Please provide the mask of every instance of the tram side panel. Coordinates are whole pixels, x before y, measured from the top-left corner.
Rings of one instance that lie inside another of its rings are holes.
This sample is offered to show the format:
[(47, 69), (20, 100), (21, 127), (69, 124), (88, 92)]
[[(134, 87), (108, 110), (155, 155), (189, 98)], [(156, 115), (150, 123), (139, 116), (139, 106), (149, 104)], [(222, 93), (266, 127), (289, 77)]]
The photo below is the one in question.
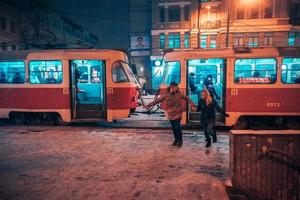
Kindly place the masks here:
[[(245, 116), (270, 116), (275, 117), (279, 116), (282, 117), (293, 116), (300, 117), (300, 84), (284, 84), (282, 81), (282, 72), (281, 68), (277, 69), (277, 73), (276, 80), (271, 84), (254, 83), (250, 84), (239, 84), (235, 83), (234, 66), (234, 60), (230, 58), (229, 63), (228, 74), (226, 94), (226, 112), (231, 116), (226, 119), (226, 125), (229, 126), (235, 125), (240, 117)], [(262, 81), (264, 80), (260, 78), (249, 78), (244, 80), (249, 82)], [(278, 62), (276, 66), (280, 66), (281, 59), (277, 59)]]
[(58, 113), (62, 117), (63, 121), (67, 121), (67, 122), (71, 120), (70, 113), (70, 95), (68, 81), (69, 83), (68, 73), (68, 69), (65, 67), (63, 69), (63, 82), (59, 84), (41, 84), (33, 83), (29, 76), (28, 61), (24, 61), (24, 81), (21, 83), (9, 83), (0, 85), (0, 97), (1, 101), (0, 106), (0, 118), (9, 118), (11, 113)]

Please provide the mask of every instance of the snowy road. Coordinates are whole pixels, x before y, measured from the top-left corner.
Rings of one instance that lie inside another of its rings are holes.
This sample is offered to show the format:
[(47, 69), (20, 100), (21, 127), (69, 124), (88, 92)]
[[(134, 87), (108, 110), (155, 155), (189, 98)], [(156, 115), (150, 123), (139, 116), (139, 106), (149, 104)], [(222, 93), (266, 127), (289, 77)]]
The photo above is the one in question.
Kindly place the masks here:
[(55, 127), (5, 126), (0, 128), (0, 199), (99, 199), (103, 200), (110, 199), (138, 199), (149, 200), (183, 199), (190, 200), (197, 199), (210, 200), (228, 199), (225, 192), (224, 181), (228, 179), (229, 163), (229, 141), (226, 133), (220, 134), (218, 143), (208, 150), (204, 148), (204, 137), (200, 131), (185, 131), (183, 148), (170, 146), (173, 140), (169, 130), (131, 129), (115, 129), (95, 127)]

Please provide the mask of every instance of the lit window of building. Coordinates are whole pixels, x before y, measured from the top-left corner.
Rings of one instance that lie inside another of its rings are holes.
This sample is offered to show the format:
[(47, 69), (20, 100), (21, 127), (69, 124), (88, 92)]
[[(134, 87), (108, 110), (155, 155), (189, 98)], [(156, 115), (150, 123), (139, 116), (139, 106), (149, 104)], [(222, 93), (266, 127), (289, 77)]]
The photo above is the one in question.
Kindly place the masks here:
[(170, 33), (169, 36), (169, 48), (180, 48), (180, 33)]
[(8, 50), (8, 46), (6, 42), (3, 42), (2, 45), (2, 49), (3, 51), (7, 51)]
[(190, 5), (185, 5), (184, 8), (184, 21), (190, 21)]
[(240, 19), (245, 19), (245, 13), (246, 11), (245, 6), (241, 5), (242, 6), (238, 6), (237, 11), (237, 17), (235, 18)]
[(184, 48), (189, 48), (190, 46), (190, 33), (188, 32), (187, 31), (184, 35)]
[(169, 22), (179, 22), (180, 20), (180, 7), (179, 5), (175, 5), (173, 6), (169, 6), (168, 8), (168, 12)]
[(238, 33), (234, 34), (234, 46), (244, 46), (244, 34), (242, 33)]
[(263, 16), (264, 14), (264, 18), (272, 18), (273, 16), (273, 0), (265, 0), (265, 4), (264, 11)]
[(7, 20), (3, 17), (0, 17), (0, 25), (2, 30), (6, 30), (6, 25), (7, 27), (6, 21)]
[(252, 7), (250, 9), (250, 14), (249, 18), (251, 19), (255, 19), (259, 18), (259, 10), (258, 6), (254, 5), (252, 5)]
[(165, 47), (165, 34), (164, 33), (160, 33), (159, 36), (159, 45), (161, 49), (164, 49)]
[(165, 22), (165, 8), (161, 6), (160, 9), (160, 22)]
[(14, 22), (12, 21), (10, 21), (10, 31), (13, 33), (17, 32), (16, 31), (16, 27)]
[(200, 48), (207, 48), (207, 35), (205, 35), (201, 34), (200, 39)]
[(210, 48), (216, 48), (217, 46), (217, 40), (216, 42), (217, 38), (217, 35), (210, 35)]
[(273, 46), (274, 40), (274, 33), (272, 32), (267, 32), (265, 33), (264, 34), (264, 46)]
[(290, 46), (294, 46), (296, 41), (296, 33), (295, 32), (291, 32), (289, 33), (288, 42), (289, 47)]
[(259, 34), (257, 33), (249, 33), (248, 36), (248, 46), (253, 47), (257, 47), (259, 43)]

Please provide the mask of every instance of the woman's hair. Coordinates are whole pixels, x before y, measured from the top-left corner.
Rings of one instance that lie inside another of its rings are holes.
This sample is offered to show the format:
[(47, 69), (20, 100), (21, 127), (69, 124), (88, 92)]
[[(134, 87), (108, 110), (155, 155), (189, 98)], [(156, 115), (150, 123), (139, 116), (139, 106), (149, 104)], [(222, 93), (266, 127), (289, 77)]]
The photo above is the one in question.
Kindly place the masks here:
[(203, 89), (202, 92), (204, 92), (208, 95), (206, 95), (206, 100), (205, 98), (206, 105), (210, 105), (211, 104), (213, 100), (211, 96), (209, 91), (207, 89)]

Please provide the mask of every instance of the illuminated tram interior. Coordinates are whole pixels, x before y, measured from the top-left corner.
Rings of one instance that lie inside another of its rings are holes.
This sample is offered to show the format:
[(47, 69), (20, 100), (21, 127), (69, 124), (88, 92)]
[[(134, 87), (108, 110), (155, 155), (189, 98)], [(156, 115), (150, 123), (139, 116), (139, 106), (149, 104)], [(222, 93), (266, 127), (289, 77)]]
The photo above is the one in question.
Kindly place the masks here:
[(72, 60), (71, 63), (72, 66), (75, 66), (75, 77), (77, 85), (77, 103), (82, 104), (102, 104), (103, 102), (104, 97), (103, 96), (104, 92), (103, 87), (104, 82), (103, 77), (103, 70), (104, 62), (100, 60)]

